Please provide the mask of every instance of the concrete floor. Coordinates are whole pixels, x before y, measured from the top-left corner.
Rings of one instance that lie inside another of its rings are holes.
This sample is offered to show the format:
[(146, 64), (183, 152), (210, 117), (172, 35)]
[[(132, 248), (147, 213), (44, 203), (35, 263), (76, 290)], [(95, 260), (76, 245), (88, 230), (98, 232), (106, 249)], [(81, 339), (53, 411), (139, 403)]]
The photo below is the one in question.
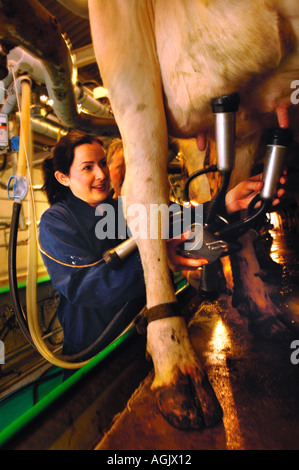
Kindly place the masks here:
[(299, 450), (299, 366), (291, 362), (291, 342), (299, 339), (299, 291), (298, 284), (299, 276), (298, 247), (294, 238), (288, 246), (280, 233), (274, 233), (273, 256), (278, 261), (285, 264), (281, 285), (272, 286), (274, 291), (283, 290), (283, 306), (286, 317), (294, 329), (289, 338), (283, 341), (276, 342), (256, 339), (248, 331), (246, 319), (241, 317), (231, 305), (231, 297), (223, 294), (217, 301), (207, 301), (199, 307), (190, 325), (190, 332), (194, 347), (202, 358), (210, 379), (224, 412), (223, 422), (212, 429), (186, 432), (175, 429), (167, 423), (159, 412), (150, 389), (152, 373), (148, 376), (132, 396), (124, 410), (115, 418), (114, 423), (94, 448), (98, 450), (231, 450)]

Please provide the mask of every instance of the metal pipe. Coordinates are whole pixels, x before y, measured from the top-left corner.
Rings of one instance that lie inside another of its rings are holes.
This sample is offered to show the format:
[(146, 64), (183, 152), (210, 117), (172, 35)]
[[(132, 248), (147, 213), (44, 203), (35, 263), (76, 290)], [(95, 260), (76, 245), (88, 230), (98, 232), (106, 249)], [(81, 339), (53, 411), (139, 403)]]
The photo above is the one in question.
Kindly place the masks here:
[(40, 60), (36, 58), (31, 54), (23, 49), (22, 47), (14, 47), (9, 53), (7, 57), (9, 66), (13, 68), (15, 75), (19, 71), (23, 72), (27, 72), (33, 80), (38, 81), (36, 82), (44, 83), (43, 67)]
[(78, 68), (95, 63), (96, 63), (96, 61), (94, 49), (92, 44), (90, 44), (77, 49), (75, 49), (73, 54), (75, 58), (75, 64)]
[[(17, 71), (27, 72), (33, 80), (37, 81), (43, 84), (45, 84), (44, 68), (40, 60), (35, 58), (34, 56), (24, 50), (20, 47), (15, 47), (8, 55), (9, 68), (13, 68), (15, 75)], [(109, 108), (103, 105), (103, 104), (96, 100), (87, 93), (84, 86), (74, 86), (74, 92), (77, 103), (82, 105), (81, 106), (93, 115), (111, 119), (112, 123), (114, 119)], [(16, 91), (13, 84), (9, 84), (8, 96), (1, 110), (4, 113), (8, 115), (14, 110), (16, 103)], [(19, 77), (16, 82), (19, 83)]]
[(103, 105), (98, 101), (84, 92), (84, 87), (80, 87), (76, 86), (75, 89), (75, 94), (78, 104), (81, 104), (83, 108), (84, 108), (92, 114), (96, 116), (100, 116), (104, 117), (108, 119), (114, 120), (114, 118), (109, 108)]
[[(44, 69), (41, 61), (22, 49), (21, 47), (15, 47), (8, 55), (9, 68), (13, 69), (15, 74), (17, 71), (27, 72), (32, 79), (44, 84), (45, 82)], [(92, 114), (109, 119), (113, 122), (114, 118), (110, 111), (110, 109), (89, 95), (85, 90), (85, 86), (77, 86), (73, 88), (78, 105), (80, 103), (82, 107)], [(7, 88), (8, 86), (7, 98), (1, 109), (2, 112), (8, 115), (13, 111), (16, 105), (17, 98), (16, 97), (16, 91), (14, 85), (8, 81)], [(19, 85), (20, 76), (16, 81)]]
[(107, 132), (114, 132), (118, 129), (115, 120), (78, 112), (74, 89), (75, 84), (72, 80), (74, 69), (72, 58), (69, 47), (65, 38), (61, 33), (59, 22), (36, 0), (24, 0), (20, 2), (16, 0), (1, 0), (0, 5), (0, 36), (13, 46), (22, 46), (40, 60), (43, 66), (45, 81), (50, 98), (53, 99), (55, 112), (59, 120), (68, 128), (77, 128), (89, 133), (97, 134)]
[[(32, 130), (33, 131), (39, 134), (41, 134), (55, 140), (61, 135), (63, 135), (67, 133), (67, 131), (58, 126), (57, 125), (56, 127), (54, 122), (53, 125), (48, 122), (43, 121), (35, 117), (31, 117), (30, 122)], [(16, 115), (18, 122), (20, 119), (20, 115), (17, 111)]]
[(71, 11), (75, 14), (83, 18), (88, 19), (89, 19), (88, 2), (88, 0), (72, 0), (71, 2), (68, 0), (56, 0), (63, 6)]
[(8, 87), (7, 92), (7, 97), (1, 109), (1, 113), (3, 113), (7, 115), (8, 116), (12, 113), (16, 106), (17, 101), (16, 92), (14, 84), (12, 84)]

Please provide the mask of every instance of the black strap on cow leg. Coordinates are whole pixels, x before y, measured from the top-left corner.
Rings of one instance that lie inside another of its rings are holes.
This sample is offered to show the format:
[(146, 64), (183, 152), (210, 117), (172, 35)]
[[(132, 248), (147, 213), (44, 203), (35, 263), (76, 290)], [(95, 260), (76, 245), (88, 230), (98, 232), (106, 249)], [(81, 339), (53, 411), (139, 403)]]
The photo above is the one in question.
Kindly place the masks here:
[(180, 308), (177, 302), (171, 302), (173, 303), (168, 303), (162, 304), (152, 307), (148, 309), (146, 314), (147, 318), (147, 322), (149, 323), (156, 320), (166, 318), (178, 316), (182, 316), (182, 313)]
[(144, 308), (140, 314), (135, 318), (135, 323), (137, 330), (139, 334), (146, 334), (146, 328), (149, 323), (160, 319), (172, 317), (183, 316), (180, 308), (177, 302), (173, 302), (171, 303), (167, 303), (158, 305), (150, 308), (151, 309)]

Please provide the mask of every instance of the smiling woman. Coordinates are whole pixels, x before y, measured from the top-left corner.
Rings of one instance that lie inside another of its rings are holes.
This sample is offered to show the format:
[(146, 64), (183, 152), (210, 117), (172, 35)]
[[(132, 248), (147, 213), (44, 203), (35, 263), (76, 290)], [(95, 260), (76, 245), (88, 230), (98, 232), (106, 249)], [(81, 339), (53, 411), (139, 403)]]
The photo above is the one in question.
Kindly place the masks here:
[[(113, 271), (102, 261), (104, 253), (120, 244), (125, 239), (119, 235), (118, 226), (125, 223), (121, 205), (109, 195), (109, 171), (106, 161), (106, 155), (100, 139), (74, 131), (61, 138), (54, 149), (53, 156), (44, 162), (44, 187), (51, 207), (45, 211), (40, 220), (39, 243), (44, 262), (53, 284), (59, 295), (58, 317), (64, 332), (63, 354), (70, 355), (80, 353), (96, 343), (98, 350), (93, 352), (93, 356), (118, 336), (145, 305), (145, 286), (142, 266), (138, 250), (125, 260), (119, 270)], [(117, 238), (110, 233), (103, 239), (97, 236), (96, 226), (106, 215), (96, 208), (100, 205), (110, 206), (115, 220)], [(174, 267), (181, 262), (181, 257), (177, 255), (174, 247), (183, 240), (176, 239), (168, 242), (171, 263)], [(204, 259), (195, 260), (185, 259), (184, 268), (198, 267), (205, 263)], [(72, 372), (67, 371), (65, 377)]]
[[(78, 172), (87, 173), (91, 170), (91, 166), (99, 166), (105, 172), (106, 178), (101, 175), (98, 177), (98, 171), (96, 167), (96, 175), (100, 180), (107, 179), (109, 185), (109, 172), (106, 167), (106, 157), (102, 141), (96, 137), (87, 135), (77, 131), (73, 131), (62, 137), (56, 146), (52, 156), (46, 159), (43, 164), (44, 180), (44, 184), (43, 188), (51, 205), (57, 202), (65, 200), (68, 193), (72, 190), (70, 185), (76, 186), (76, 178), (78, 178)], [(87, 189), (84, 184), (85, 191)], [(100, 198), (100, 202), (104, 199)]]
[[(59, 295), (58, 317), (64, 332), (63, 354), (74, 355), (88, 348), (96, 341), (98, 350), (92, 352), (93, 356), (120, 334), (144, 305), (144, 284), (142, 268), (138, 252), (132, 255), (118, 272), (111, 271), (105, 264), (99, 263), (105, 251), (118, 245), (122, 240), (112, 239), (99, 240), (96, 236), (95, 227), (101, 216), (96, 213), (96, 207), (102, 202), (115, 206), (115, 216), (118, 220), (118, 203), (109, 196), (109, 174), (105, 152), (98, 138), (73, 131), (61, 138), (54, 149), (53, 156), (45, 161), (44, 168), (45, 189), (51, 207), (45, 211), (41, 218), (39, 240), (44, 262), (53, 284)], [(65, 378), (73, 372), (66, 371)]]
[(82, 144), (75, 148), (74, 153), (74, 158), (69, 173), (67, 175), (58, 170), (55, 172), (55, 176), (59, 183), (66, 187), (69, 187), (74, 195), (86, 202), (90, 205), (95, 207), (101, 202), (107, 198), (109, 193), (109, 170), (107, 165), (105, 151), (99, 142), (95, 141), (94, 142)]

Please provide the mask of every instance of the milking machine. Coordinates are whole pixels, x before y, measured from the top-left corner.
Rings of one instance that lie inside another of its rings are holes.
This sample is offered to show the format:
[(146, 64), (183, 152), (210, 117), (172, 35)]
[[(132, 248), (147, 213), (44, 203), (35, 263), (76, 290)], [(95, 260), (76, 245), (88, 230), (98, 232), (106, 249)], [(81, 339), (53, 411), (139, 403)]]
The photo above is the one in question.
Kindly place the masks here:
[[(276, 128), (267, 130), (267, 143), (263, 176), (262, 180), (264, 184), (261, 191), (251, 202), (247, 211), (247, 216), (241, 220), (230, 222), (228, 217), (222, 216), (225, 211), (225, 198), (235, 161), (235, 138), (236, 114), (239, 104), (239, 97), (237, 93), (216, 98), (211, 101), (211, 105), (215, 118), (215, 131), (217, 155), (217, 170), (222, 174), (222, 180), (220, 188), (216, 196), (210, 204), (202, 229), (203, 233), (202, 245), (198, 247), (194, 244), (188, 250), (180, 249), (180, 254), (191, 258), (206, 257), (211, 263), (202, 267), (202, 275), (201, 292), (207, 296), (217, 296), (217, 259), (237, 252), (241, 247), (238, 238), (252, 228), (257, 226), (271, 207), (272, 200), (275, 195), (276, 187), (281, 173), (287, 150), (292, 140), (292, 133), (291, 129)], [(185, 197), (189, 200), (188, 191), (190, 180), (195, 179), (193, 174), (185, 186)], [(215, 171), (213, 165), (204, 172)], [(199, 170), (196, 177), (203, 173)], [(256, 208), (258, 201), (260, 205)]]
[[(251, 202), (248, 208), (247, 217), (242, 220), (229, 224), (219, 229), (216, 233), (216, 235), (229, 240), (232, 236), (239, 236), (244, 233), (249, 229), (255, 226), (262, 218), (271, 208), (272, 199), (274, 198), (278, 181), (281, 174), (288, 148), (292, 141), (293, 135), (291, 129), (277, 128), (267, 130), (267, 143), (264, 168), (262, 182), (263, 180), (263, 187), (259, 194), (256, 195)], [(255, 209), (258, 202), (260, 202), (259, 208)]]
[[(208, 203), (201, 223), (194, 217), (188, 229), (192, 230), (190, 238), (179, 246), (178, 253), (182, 256), (195, 259), (206, 258), (210, 263), (202, 267), (202, 293), (214, 295), (216, 289), (215, 282), (217, 275), (215, 262), (220, 258), (238, 251), (242, 247), (237, 239), (259, 223), (270, 209), (272, 200), (275, 195), (276, 187), (279, 180), (287, 151), (293, 136), (291, 129), (275, 128), (267, 131), (267, 143), (263, 176), (263, 187), (260, 193), (251, 201), (245, 219), (229, 222), (225, 209), (225, 198), (235, 161), (236, 115), (240, 100), (237, 92), (229, 95), (223, 95), (212, 100), (211, 105), (215, 118), (215, 134), (217, 154), (217, 164), (201, 170), (191, 175), (185, 185), (184, 194), (185, 201), (189, 201), (189, 187), (191, 182), (201, 175), (211, 172), (219, 172), (222, 178), (220, 187), (215, 197)], [(129, 239), (104, 254), (104, 260), (111, 269), (117, 269), (124, 259), (137, 248), (135, 239)], [(183, 218), (184, 209), (181, 205), (179, 211)], [(174, 218), (170, 216), (170, 225)], [(195, 212), (190, 203), (191, 211)]]

